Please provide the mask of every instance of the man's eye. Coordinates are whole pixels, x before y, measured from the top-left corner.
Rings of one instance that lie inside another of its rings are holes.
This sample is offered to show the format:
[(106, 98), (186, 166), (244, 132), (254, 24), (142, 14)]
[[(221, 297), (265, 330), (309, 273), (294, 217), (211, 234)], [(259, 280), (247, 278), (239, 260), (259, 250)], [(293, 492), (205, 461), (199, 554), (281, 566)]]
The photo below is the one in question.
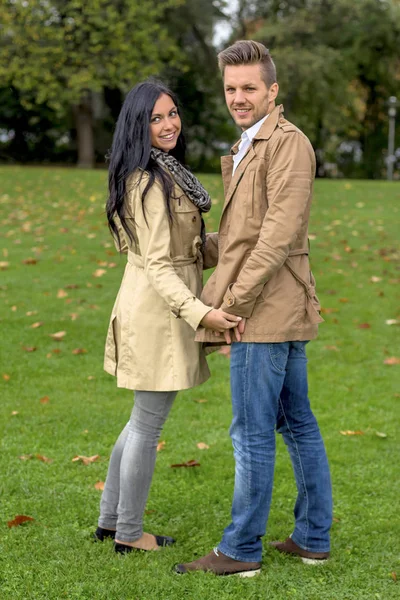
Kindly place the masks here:
[(246, 89), (250, 91), (254, 91), (256, 89), (253, 87), (248, 86)]
[(234, 90), (234, 88), (227, 88), (226, 91), (229, 92), (233, 92)]

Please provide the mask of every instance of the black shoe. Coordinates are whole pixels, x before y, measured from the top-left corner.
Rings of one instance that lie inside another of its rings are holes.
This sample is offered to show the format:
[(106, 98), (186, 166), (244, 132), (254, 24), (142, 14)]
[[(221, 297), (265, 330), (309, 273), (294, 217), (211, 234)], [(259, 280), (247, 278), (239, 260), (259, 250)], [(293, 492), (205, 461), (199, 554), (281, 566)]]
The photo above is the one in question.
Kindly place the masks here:
[[(115, 542), (114, 547), (116, 553), (124, 554), (129, 553), (133, 551), (148, 551), (146, 550)], [(162, 536), (156, 535), (154, 536), (159, 547), (169, 546), (175, 543), (175, 539), (169, 536)]]
[(93, 537), (94, 541), (101, 541), (101, 542), (108, 538), (114, 539), (116, 534), (116, 532), (108, 529), (105, 529), (101, 527), (97, 527), (96, 531), (93, 533)]

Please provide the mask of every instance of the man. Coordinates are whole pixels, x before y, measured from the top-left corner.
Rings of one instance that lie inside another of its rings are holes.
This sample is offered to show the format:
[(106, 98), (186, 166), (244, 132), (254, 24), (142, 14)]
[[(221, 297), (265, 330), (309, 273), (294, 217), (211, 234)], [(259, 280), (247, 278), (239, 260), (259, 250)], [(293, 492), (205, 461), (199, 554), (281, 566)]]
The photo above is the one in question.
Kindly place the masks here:
[[(233, 119), (244, 130), (241, 139), (232, 149), (233, 155), (221, 159), (225, 198), (218, 236), (218, 265), (204, 289), (202, 301), (243, 317), (231, 350), (231, 383), (233, 419), (230, 431), (236, 464), (231, 523), (225, 530), (220, 544), (206, 557), (175, 567), (178, 573), (200, 570), (213, 572), (218, 575), (238, 574), (247, 577), (258, 573), (261, 567), (262, 537), (265, 533), (271, 500), (275, 457), (275, 430), (282, 434), (292, 461), (298, 493), (294, 509), (295, 525), (293, 532), (285, 541), (271, 543), (280, 552), (297, 555), (305, 562), (323, 562), (329, 558), (329, 535), (332, 519), (331, 483), (327, 458), (320, 432), (308, 400), (306, 342), (316, 337), (320, 318), (314, 279), (309, 269), (308, 250), (308, 223), (315, 170), (314, 152), (306, 136), (283, 117), (283, 106), (275, 106), (278, 89), (275, 67), (268, 50), (263, 45), (253, 41), (239, 41), (219, 54), (219, 65), (223, 76), (226, 102)], [(216, 342), (219, 338), (203, 331), (199, 339)]]

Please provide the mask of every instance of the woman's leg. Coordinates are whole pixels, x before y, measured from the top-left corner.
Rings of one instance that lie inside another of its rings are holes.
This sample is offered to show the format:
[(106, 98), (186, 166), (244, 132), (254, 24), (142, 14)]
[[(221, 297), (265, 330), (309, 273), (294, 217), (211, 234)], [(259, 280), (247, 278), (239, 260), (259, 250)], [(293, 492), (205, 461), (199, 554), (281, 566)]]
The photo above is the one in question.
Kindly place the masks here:
[(118, 517), (117, 513), (120, 491), (120, 468), (121, 458), (128, 435), (129, 427), (129, 422), (122, 431), (115, 444), (111, 455), (105, 484), (100, 503), (100, 515), (98, 523), (99, 527), (115, 531)]
[(171, 408), (177, 392), (159, 392), (135, 391), (135, 402), (127, 429), (127, 434), (120, 462), (118, 516), (116, 527), (116, 541), (125, 544), (131, 544), (144, 549), (156, 548), (158, 546), (153, 535), (143, 533), (143, 515), (151, 483), (155, 465), (157, 445), (163, 426)]

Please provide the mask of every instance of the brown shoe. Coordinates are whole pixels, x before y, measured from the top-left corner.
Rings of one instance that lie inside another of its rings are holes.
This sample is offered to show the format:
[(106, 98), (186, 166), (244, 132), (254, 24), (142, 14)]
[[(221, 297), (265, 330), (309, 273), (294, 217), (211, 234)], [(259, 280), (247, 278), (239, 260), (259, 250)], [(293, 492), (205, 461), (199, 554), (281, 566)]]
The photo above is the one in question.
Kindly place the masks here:
[(179, 574), (184, 574), (193, 571), (199, 571), (210, 572), (220, 576), (237, 575), (240, 577), (252, 577), (260, 573), (261, 567), (261, 562), (246, 562), (235, 560), (225, 555), (216, 548), (207, 555), (199, 559), (189, 563), (175, 565), (175, 572)]
[(270, 542), (270, 545), (282, 553), (296, 555), (300, 556), (303, 563), (308, 564), (320, 564), (325, 562), (329, 559), (330, 553), (328, 552), (314, 552), (305, 550), (300, 547), (289, 537), (283, 542)]

